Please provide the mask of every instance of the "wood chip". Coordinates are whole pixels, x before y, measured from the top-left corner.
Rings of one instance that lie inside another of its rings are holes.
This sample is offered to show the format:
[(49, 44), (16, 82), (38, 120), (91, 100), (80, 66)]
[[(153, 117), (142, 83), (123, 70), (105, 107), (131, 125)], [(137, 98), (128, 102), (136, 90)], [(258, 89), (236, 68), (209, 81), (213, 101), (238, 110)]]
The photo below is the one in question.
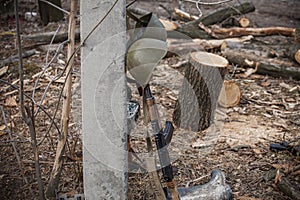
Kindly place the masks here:
[(0, 76), (4, 75), (8, 70), (8, 66), (7, 66), (0, 68)]
[(17, 102), (16, 101), (16, 96), (14, 96), (7, 98), (5, 101), (5, 106), (12, 107), (18, 106)]

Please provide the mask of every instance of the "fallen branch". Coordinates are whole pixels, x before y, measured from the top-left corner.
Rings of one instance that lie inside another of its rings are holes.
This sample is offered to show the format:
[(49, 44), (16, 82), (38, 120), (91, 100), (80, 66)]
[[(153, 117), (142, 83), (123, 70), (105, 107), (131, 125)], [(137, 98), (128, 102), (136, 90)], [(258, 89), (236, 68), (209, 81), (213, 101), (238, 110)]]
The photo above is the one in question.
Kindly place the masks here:
[(192, 15), (188, 13), (177, 8), (175, 8), (174, 11), (174, 13), (180, 17), (180, 18), (190, 20), (198, 20), (199, 18), (199, 17)]
[(248, 52), (244, 52), (239, 49), (235, 50), (229, 49), (224, 49), (226, 50), (222, 51), (222, 55), (227, 58), (230, 63), (233, 63), (238, 65), (242, 67), (248, 67), (257, 68), (256, 72), (262, 74), (267, 74), (276, 77), (283, 77), (287, 78), (291, 77), (295, 79), (300, 80), (300, 67), (295, 64), (294, 62), (282, 61), (284, 60), (265, 58)]
[[(52, 32), (49, 32), (45, 33), (39, 33), (28, 35), (26, 35), (22, 36), (22, 39), (26, 41), (39, 42), (37, 43), (45, 44), (49, 44), (51, 41), (54, 35), (56, 35), (52, 42), (53, 43), (59, 43), (68, 40), (68, 34), (67, 32), (61, 33)], [(80, 40), (80, 30), (78, 29), (76, 29), (75, 34), (75, 40), (78, 41)]]
[(278, 27), (255, 28), (246, 28), (235, 27), (231, 28), (222, 28), (213, 30), (213, 33), (217, 35), (219, 39), (220, 38), (235, 37), (250, 35), (257, 36), (263, 36), (278, 35), (282, 35), (291, 37), (295, 37), (296, 35), (296, 28)]
[(230, 17), (234, 15), (246, 14), (255, 10), (255, 8), (252, 2), (253, 1), (245, 1), (232, 6), (228, 6), (224, 8), (219, 9), (211, 13), (196, 20), (187, 23), (181, 27), (176, 30), (190, 37), (195, 38), (200, 38), (207, 39), (212, 37), (209, 35), (204, 31), (199, 28), (199, 24), (201, 21), (203, 25), (207, 26), (215, 24), (221, 22)]
[[(13, 55), (15, 56), (12, 56), (8, 58), (1, 61), (0, 62), (0, 68), (8, 64), (15, 62), (17, 62), (19, 59), (18, 55)], [(22, 54), (22, 58), (26, 58), (31, 56), (35, 54), (36, 52), (36, 50), (34, 49), (32, 50), (27, 51), (23, 53)]]

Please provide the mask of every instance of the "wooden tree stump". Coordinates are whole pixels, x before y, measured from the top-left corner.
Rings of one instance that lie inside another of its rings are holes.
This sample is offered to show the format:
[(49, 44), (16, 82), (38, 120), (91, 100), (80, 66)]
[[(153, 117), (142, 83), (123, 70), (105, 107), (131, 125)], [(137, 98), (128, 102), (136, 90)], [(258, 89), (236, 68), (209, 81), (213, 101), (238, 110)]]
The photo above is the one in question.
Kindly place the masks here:
[(218, 97), (222, 87), (225, 74), (227, 70), (228, 62), (225, 58), (211, 53), (203, 52), (193, 52), (190, 56), (189, 65), (186, 67), (185, 76), (181, 90), (175, 106), (175, 109), (173, 115), (173, 120), (176, 125), (181, 128), (190, 130), (195, 131), (203, 130), (207, 128), (212, 124), (214, 117), (214, 113), (217, 105)]

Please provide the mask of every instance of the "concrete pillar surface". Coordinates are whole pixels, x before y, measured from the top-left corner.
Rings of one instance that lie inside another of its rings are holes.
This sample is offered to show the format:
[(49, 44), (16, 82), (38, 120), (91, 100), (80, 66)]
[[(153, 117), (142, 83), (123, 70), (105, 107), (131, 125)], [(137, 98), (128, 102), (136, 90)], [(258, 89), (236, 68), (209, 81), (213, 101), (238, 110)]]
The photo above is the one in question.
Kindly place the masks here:
[[(124, 70), (124, 57), (126, 48), (125, 4), (125, 0), (119, 0), (110, 13), (101, 24), (86, 41), (81, 51), (82, 91), (82, 119), (83, 141), (84, 192), (87, 200), (108, 199), (127, 199), (127, 151), (126, 118), (125, 95), (126, 97)], [(115, 0), (81, 0), (81, 39), (83, 42), (84, 39), (114, 4)]]

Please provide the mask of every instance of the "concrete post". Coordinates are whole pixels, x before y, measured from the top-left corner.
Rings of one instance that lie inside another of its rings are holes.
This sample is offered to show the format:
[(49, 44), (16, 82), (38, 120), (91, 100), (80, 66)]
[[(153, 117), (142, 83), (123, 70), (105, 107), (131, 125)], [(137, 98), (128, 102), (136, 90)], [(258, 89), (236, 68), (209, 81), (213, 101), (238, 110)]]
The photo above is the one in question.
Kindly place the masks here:
[[(103, 22), (87, 40), (82, 48), (81, 54), (82, 86), (82, 116), (83, 138), (83, 153), (84, 191), (86, 199), (90, 200), (117, 199), (127, 199), (127, 151), (126, 116), (125, 95), (126, 97), (124, 70), (124, 61), (126, 46), (125, 27), (125, 0), (118, 0), (118, 2)], [(114, 0), (81, 0), (81, 37), (82, 41), (105, 15), (116, 1)]]

